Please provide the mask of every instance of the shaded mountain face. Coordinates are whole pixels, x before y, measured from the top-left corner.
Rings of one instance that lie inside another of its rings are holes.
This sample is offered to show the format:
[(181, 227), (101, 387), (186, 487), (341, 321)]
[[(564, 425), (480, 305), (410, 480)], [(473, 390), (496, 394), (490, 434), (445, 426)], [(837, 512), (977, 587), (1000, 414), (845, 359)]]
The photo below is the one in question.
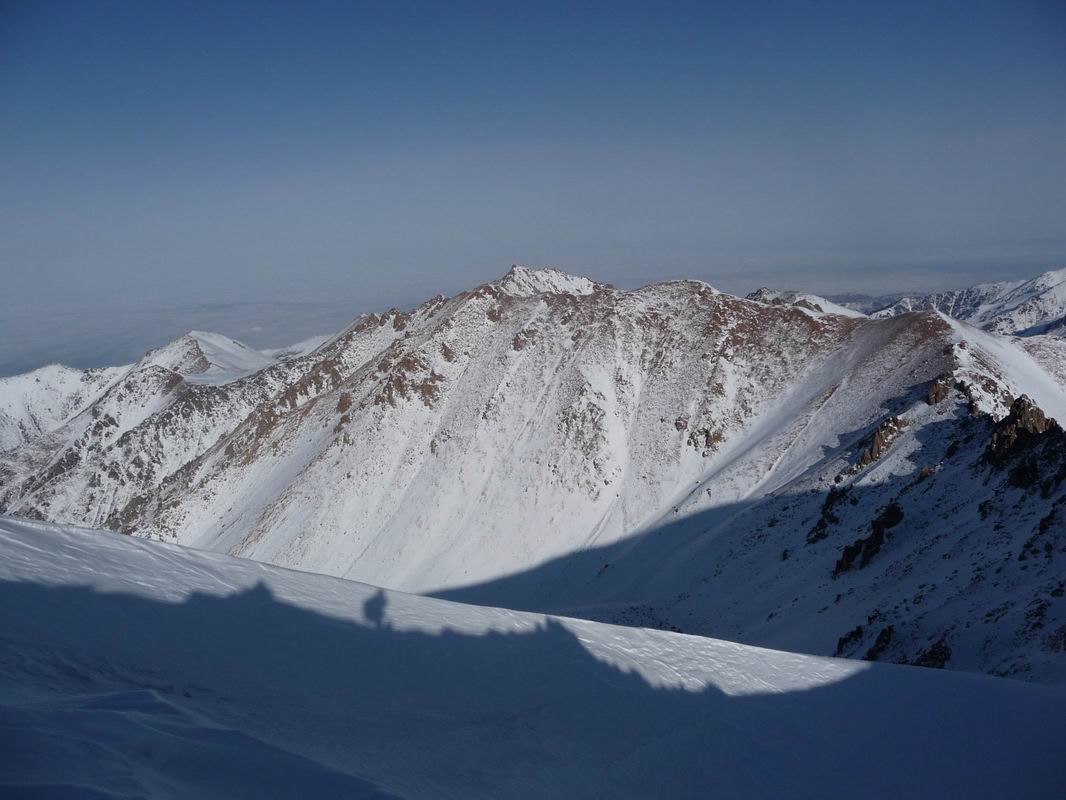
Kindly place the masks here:
[(828, 451), (826, 458), (770, 494), (716, 504), (694, 497), (626, 541), (557, 559), (521, 574), (440, 593), (446, 599), (539, 609), (604, 621), (735, 638), (754, 644), (853, 657), (977, 671), (1056, 683), (1066, 681), (1066, 607), (1063, 602), (1066, 541), (1066, 438), (1060, 428), (1023, 395), (1000, 422), (974, 408), (967, 385), (945, 379), (931, 383), (927, 394)]
[[(367, 315), (313, 351), (224, 382), (199, 381), (151, 358), (126, 373), (72, 418), (0, 457), (0, 510), (10, 514), (102, 527), (415, 592), (439, 591), (465, 599), (722, 636), (819, 653), (840, 653), (1058, 680), (1063, 674), (1061, 572), (1063, 479), (1053, 444), (997, 461), (984, 458), (997, 429), (1015, 414), (1018, 396), (1052, 418), (1066, 419), (1062, 377), (1041, 365), (1056, 359), (930, 311), (869, 319), (772, 297), (741, 300), (698, 282), (670, 282), (628, 292), (556, 271), (515, 268), (502, 279), (450, 298), (437, 297), (410, 311)], [(1032, 536), (1035, 556), (1018, 559)]]
[(842, 787), (859, 787), (862, 798), (1052, 797), (1061, 783), (1061, 741), (1066, 732), (1066, 694), (1057, 687), (774, 651), (706, 638), (445, 602), (210, 553), (94, 531), (62, 529), (44, 523), (0, 519), (0, 717), (4, 719), (0, 796), (56, 797), (58, 787), (91, 787), (95, 797), (263, 798), (545, 798), (838, 797)]

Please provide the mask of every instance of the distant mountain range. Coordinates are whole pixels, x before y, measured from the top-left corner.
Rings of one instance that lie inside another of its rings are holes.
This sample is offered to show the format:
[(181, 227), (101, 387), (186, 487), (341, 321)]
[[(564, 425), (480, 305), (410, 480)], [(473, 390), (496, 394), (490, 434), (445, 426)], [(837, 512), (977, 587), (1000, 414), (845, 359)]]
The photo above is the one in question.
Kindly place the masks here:
[(995, 333), (1026, 336), (1039, 334), (1066, 327), (1066, 268), (1047, 272), (1033, 279), (1016, 281), (979, 284), (966, 289), (932, 293), (904, 294), (870, 297), (851, 295), (829, 298), (848, 308), (876, 317), (892, 316), (913, 311), (935, 310)]
[(0, 381), (0, 513), (104, 528), (404, 590), (487, 604), (735, 639), (749, 644), (1000, 674), (1047, 682), (1066, 681), (1066, 609), (1061, 561), (1066, 555), (1066, 439), (1057, 421), (1066, 420), (1066, 271), (951, 293), (896, 298), (886, 309), (766, 288), (741, 299), (696, 281), (674, 281), (627, 291), (557, 271), (515, 267), (499, 280), (409, 309), (364, 315), (336, 336), (265, 354), (218, 335), (192, 332), (127, 367), (84, 371), (51, 367)]

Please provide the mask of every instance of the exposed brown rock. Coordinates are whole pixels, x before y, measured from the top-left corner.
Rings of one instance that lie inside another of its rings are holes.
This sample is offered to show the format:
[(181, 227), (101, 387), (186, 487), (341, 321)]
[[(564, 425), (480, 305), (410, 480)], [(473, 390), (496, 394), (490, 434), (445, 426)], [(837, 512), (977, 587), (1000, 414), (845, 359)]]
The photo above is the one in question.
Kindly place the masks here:
[(1041, 409), (1026, 395), (1022, 395), (1012, 402), (1009, 414), (996, 425), (984, 458), (993, 465), (1002, 466), (1014, 457), (1032, 448), (1042, 439), (1047, 436), (1061, 438), (1063, 433), (1057, 422), (1047, 417)]
[(951, 658), (952, 653), (951, 649), (946, 643), (946, 636), (937, 642), (921, 652), (912, 663), (913, 665), (939, 669), (944, 668)]
[(880, 458), (906, 425), (906, 421), (896, 416), (891, 416), (879, 426), (873, 435), (870, 445), (861, 455), (858, 463), (861, 468), (867, 466)]
[(840, 638), (839, 637), (834, 655), (839, 656), (844, 655), (850, 647), (861, 641), (864, 634), (864, 629), (862, 625), (858, 625)]
[(430, 368), (428, 362), (420, 356), (408, 354), (391, 364), (387, 358), (378, 367), (386, 372), (386, 377), (372, 401), (374, 405), (396, 407), (400, 400), (404, 400), (416, 394), (426, 406), (430, 406), (439, 398), (444, 377)]
[(690, 432), (687, 441), (694, 448), (702, 451), (705, 456), (710, 454), (715, 451), (723, 439), (721, 432), (707, 427), (701, 427)]
[(846, 488), (842, 489), (834, 486), (830, 488), (823, 503), (820, 517), (808, 534), (806, 540), (807, 544), (813, 544), (827, 537), (829, 525), (839, 523), (839, 518), (834, 510), (840, 502), (848, 498), (850, 490)]
[(876, 661), (883, 653), (891, 643), (894, 635), (894, 625), (886, 625), (879, 633), (874, 643), (868, 650), (864, 656), (864, 660), (871, 661)]
[(939, 404), (949, 396), (952, 386), (950, 378), (942, 376), (934, 381), (930, 384), (927, 396), (927, 402), (930, 406)]
[(846, 546), (836, 564), (833, 573), (834, 578), (856, 566), (861, 569), (867, 566), (873, 558), (878, 554), (886, 539), (886, 531), (896, 526), (903, 520), (904, 514), (898, 503), (894, 502), (889, 504), (881, 514), (873, 521), (871, 534)]
[(869, 437), (866, 441), (866, 445), (857, 462), (842, 473), (842, 477), (856, 474), (882, 457), (907, 425), (906, 420), (894, 415), (885, 419)]

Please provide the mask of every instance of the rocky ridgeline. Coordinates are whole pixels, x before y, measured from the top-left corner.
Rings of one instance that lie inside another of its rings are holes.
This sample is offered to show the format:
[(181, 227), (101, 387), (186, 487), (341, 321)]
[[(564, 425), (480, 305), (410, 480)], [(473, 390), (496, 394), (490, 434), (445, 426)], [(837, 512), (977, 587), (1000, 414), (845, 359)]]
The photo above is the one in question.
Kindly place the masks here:
[[(1066, 680), (1066, 607), (1062, 564), (1066, 561), (1066, 451), (1060, 426), (1027, 396), (1018, 396), (1003, 419), (972, 408), (966, 385), (948, 375), (913, 389), (919, 402), (884, 418), (864, 436), (784, 491), (731, 515), (726, 526), (716, 527), (710, 514), (680, 524), (674, 538), (704, 529), (706, 544), (688, 556), (700, 566), (674, 574), (674, 591), (653, 604), (663, 625), (697, 633), (740, 637), (765, 646), (797, 647), (797, 642), (814, 652), (940, 668), (954, 668), (1052, 682)], [(626, 573), (628, 559), (647, 561), (649, 554), (636, 547), (630, 558), (614, 558), (601, 580)], [(576, 612), (612, 621), (620, 612), (616, 605)]]
[(0, 456), (0, 511), (54, 521), (100, 526), (410, 591), (454, 593), (455, 598), (706, 634), (769, 646), (1066, 681), (1061, 568), (1064, 534), (1062, 430), (1007, 375), (995, 352), (964, 344), (945, 320), (932, 311), (874, 319), (837, 313), (807, 296), (735, 298), (698, 282), (672, 282), (626, 291), (554, 271), (515, 269), (501, 280), (411, 309), (366, 315), (319, 349), (223, 382), (207, 382), (195, 348), (165, 347), (102, 389), (66, 421)]

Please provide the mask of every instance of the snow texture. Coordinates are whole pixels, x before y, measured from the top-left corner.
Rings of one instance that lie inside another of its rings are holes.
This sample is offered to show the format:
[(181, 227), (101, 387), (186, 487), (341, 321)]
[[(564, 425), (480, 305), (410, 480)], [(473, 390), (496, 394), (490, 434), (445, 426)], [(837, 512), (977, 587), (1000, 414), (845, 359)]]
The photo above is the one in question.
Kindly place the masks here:
[(748, 295), (746, 299), (773, 305), (793, 305), (817, 314), (825, 313), (857, 318), (866, 317), (864, 313), (833, 302), (817, 295), (792, 291), (778, 291), (764, 287)]
[(986, 455), (1021, 394), (1061, 422), (1066, 415), (1052, 344), (1040, 350), (928, 311), (871, 319), (782, 302), (740, 299), (694, 281), (676, 281), (625, 291), (551, 270), (516, 267), (504, 277), (451, 298), (435, 297), (414, 310), (369, 314), (315, 349), (229, 381), (195, 382), (214, 367), (206, 355), (234, 349), (187, 337), (133, 367), (67, 420), (0, 456), (0, 512), (114, 530), (407, 591), (432, 592), (468, 601), (709, 635), (790, 650), (939, 666), (1053, 683), (1066, 681), (1066, 611), (1061, 564), (1066, 555), (1066, 504), (1057, 433), (1044, 430), (993, 466)]
[(983, 676), (798, 655), (690, 636), (451, 603), (134, 538), (7, 519), (0, 523), (0, 793), (7, 797), (310, 798), (677, 797), (1057, 798), (1066, 779), (1060, 746), (1066, 731), (1066, 694), (1060, 689)]
[(264, 353), (254, 350), (239, 342), (219, 334), (199, 331), (192, 331), (176, 341), (148, 353), (140, 365), (153, 364), (179, 373), (191, 382), (220, 384), (229, 382), (262, 369), (274, 363), (275, 359)]
[(1033, 335), (1042, 333), (1061, 322), (1066, 315), (1066, 268), (1047, 272), (1030, 280), (980, 284), (966, 289), (924, 295), (904, 296), (888, 307), (872, 312), (871, 316), (878, 317), (891, 316), (918, 310), (935, 310), (988, 331), (1001, 334)]

